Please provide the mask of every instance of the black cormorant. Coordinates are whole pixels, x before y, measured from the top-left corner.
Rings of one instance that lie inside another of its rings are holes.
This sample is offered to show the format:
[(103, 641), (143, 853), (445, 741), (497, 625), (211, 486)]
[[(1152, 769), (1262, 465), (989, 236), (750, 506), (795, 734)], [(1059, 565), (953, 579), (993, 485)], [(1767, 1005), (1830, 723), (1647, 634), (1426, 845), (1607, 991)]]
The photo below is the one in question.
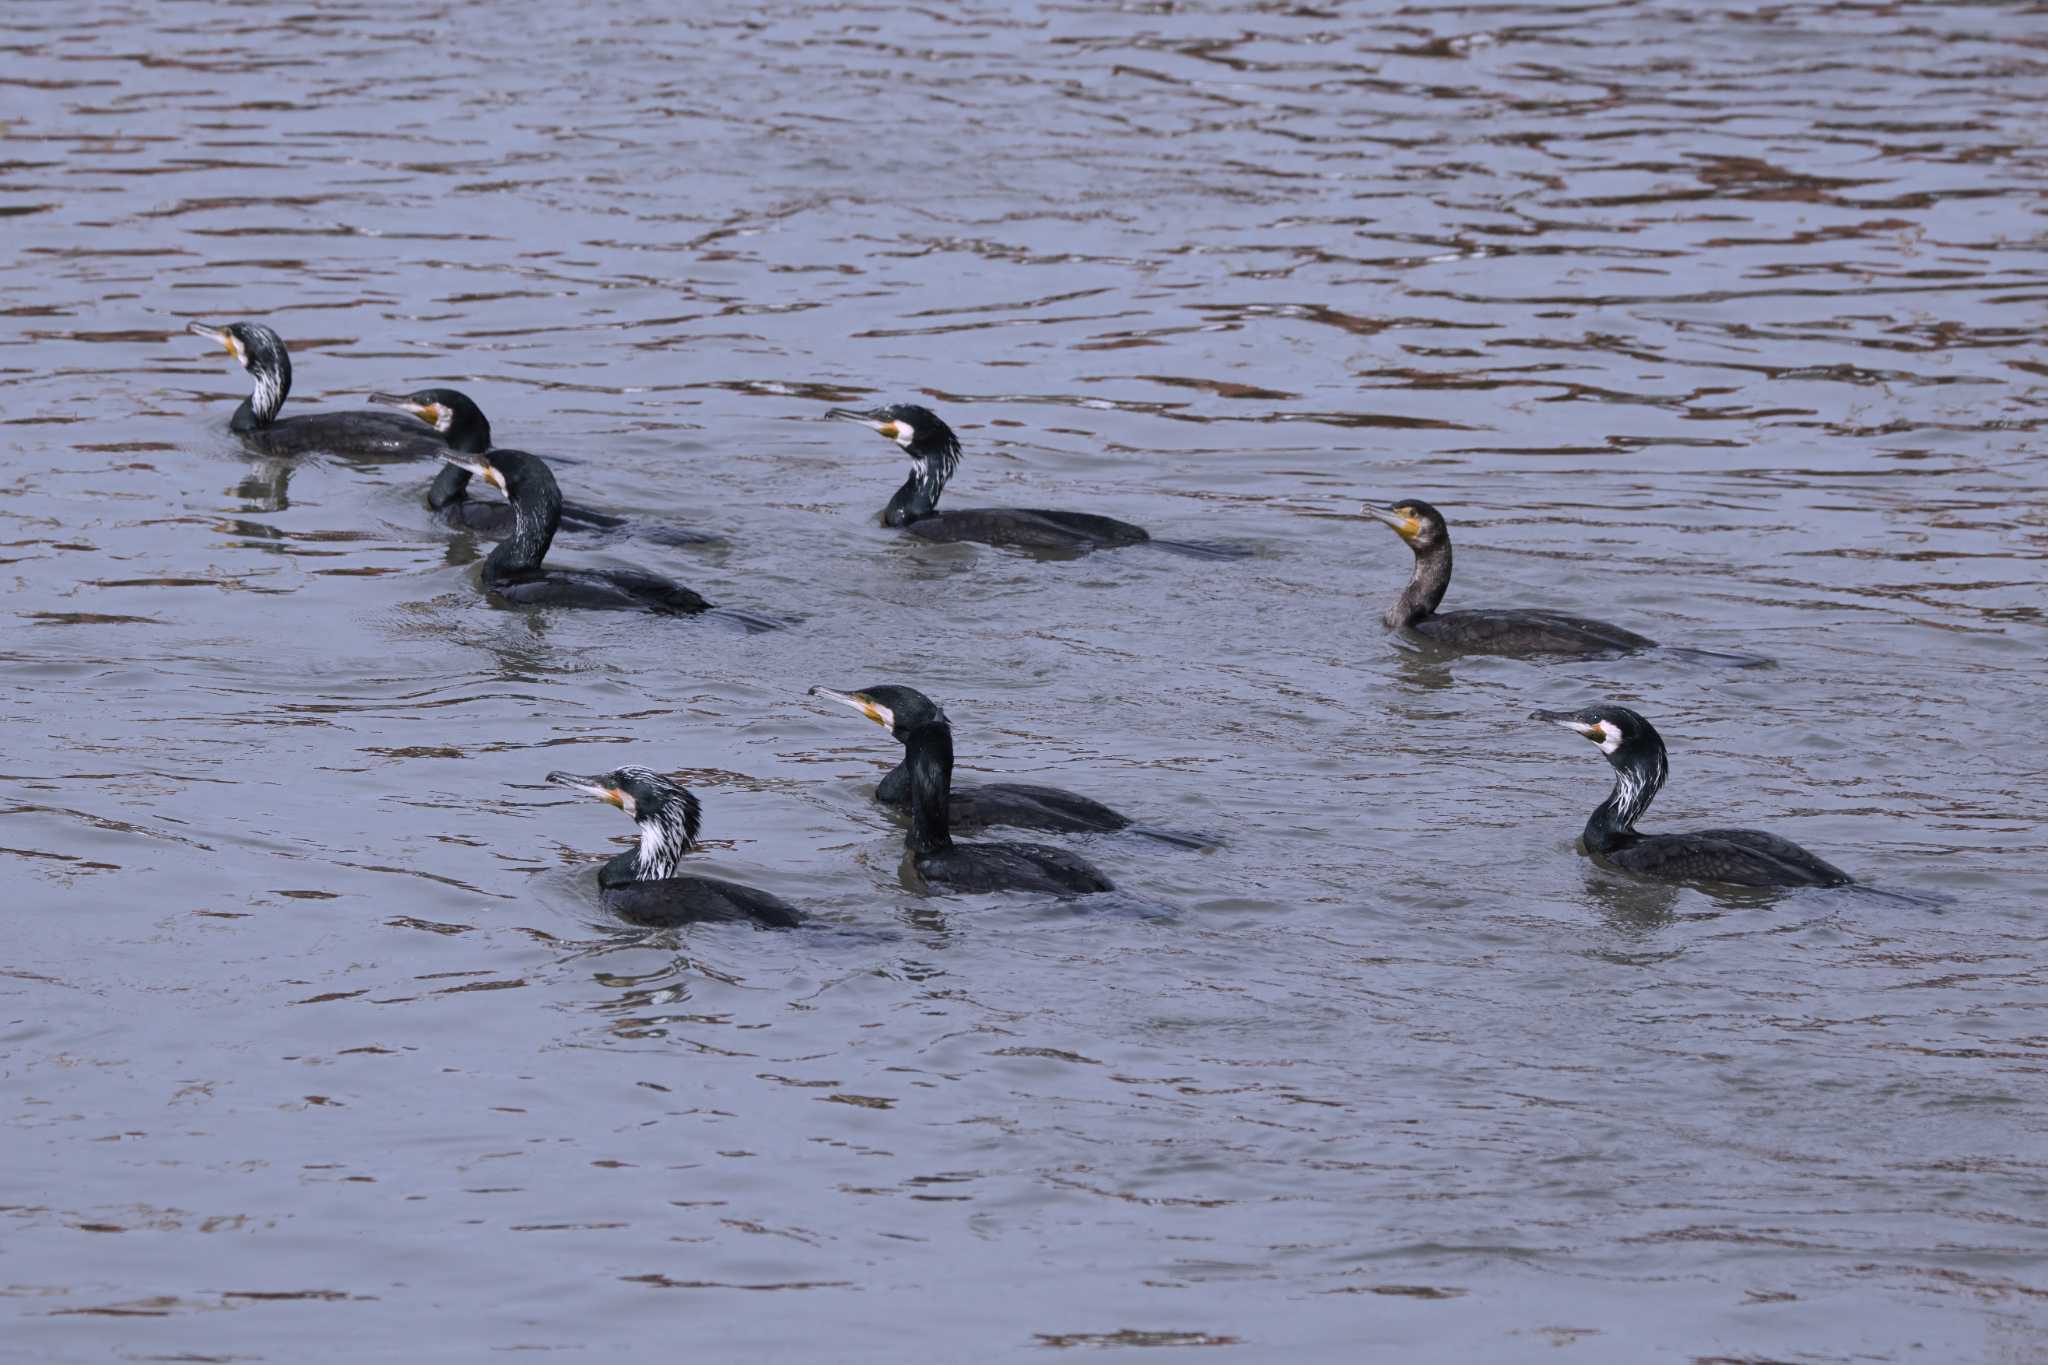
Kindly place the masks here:
[(545, 461), (530, 453), (506, 448), (479, 454), (443, 452), (440, 457), (505, 492), (515, 512), (512, 533), (492, 550), (482, 566), (482, 583), (492, 593), (513, 604), (612, 610), (643, 610), (675, 615), (705, 612), (711, 605), (693, 590), (656, 575), (631, 571), (548, 568), (542, 563), (560, 522), (561, 498), (558, 486)]
[[(1112, 890), (1114, 885), (1088, 861), (1064, 850), (1036, 844), (997, 842), (955, 843), (949, 835), (953, 752), (950, 724), (937, 707), (902, 722), (872, 691), (844, 694), (813, 687), (812, 693), (851, 705), (884, 726), (904, 745), (910, 818), (906, 844), (911, 865), (931, 889), (956, 892), (1035, 891), (1072, 895)], [(879, 689), (901, 693), (910, 689)]]
[[(371, 393), (366, 401), (406, 411), (439, 433), (451, 451), (481, 455), (491, 450), (493, 435), (489, 420), (474, 401), (459, 390), (432, 387), (404, 395)], [(514, 527), (514, 512), (509, 503), (469, 497), (470, 471), (460, 465), (444, 464), (428, 491), (428, 505), (438, 520), (449, 526), (489, 535), (505, 535)], [(571, 532), (612, 530), (629, 525), (627, 519), (564, 502), (559, 529)], [(649, 538), (674, 545), (702, 545), (722, 543), (720, 537), (664, 525), (646, 528)]]
[(359, 411), (325, 412), (282, 418), (277, 416), (291, 389), (292, 368), (285, 345), (276, 332), (260, 323), (236, 322), (221, 328), (193, 321), (186, 331), (212, 340), (233, 355), (254, 380), (252, 395), (238, 406), (228, 426), (251, 446), (271, 455), (294, 455), (312, 452), (397, 457), (430, 457), (447, 448), (438, 435), (396, 414)]
[(623, 810), (635, 823), (641, 837), (638, 848), (607, 859), (598, 873), (603, 905), (632, 924), (667, 927), (706, 921), (748, 920), (767, 927), (796, 927), (803, 917), (795, 908), (770, 893), (739, 884), (679, 872), (684, 856), (695, 848), (700, 822), (700, 803), (690, 791), (644, 767), (626, 766), (595, 777), (551, 772), (547, 781), (593, 796)]
[(1533, 712), (1531, 718), (1559, 724), (1598, 744), (1617, 774), (1613, 792), (1589, 817), (1582, 835), (1587, 852), (1599, 861), (1627, 872), (1666, 881), (1708, 881), (1755, 887), (1839, 886), (1852, 882), (1849, 875), (1791, 842), (1766, 832), (1740, 829), (1714, 829), (1672, 834), (1640, 834), (1634, 827), (1668, 776), (1664, 741), (1642, 715), (1621, 706), (1599, 705), (1574, 712)]
[(1513, 609), (1436, 612), (1451, 580), (1452, 552), (1446, 521), (1433, 505), (1411, 497), (1385, 509), (1366, 504), (1362, 511), (1393, 529), (1413, 551), (1415, 563), (1409, 583), (1383, 618), (1389, 630), (1408, 629), (1424, 639), (1472, 652), (1517, 655), (1611, 655), (1656, 647), (1656, 641), (1597, 620), (1542, 610)]
[[(1092, 799), (1060, 789), (1030, 784), (953, 785), (948, 806), (949, 827), (964, 830), (999, 825), (1066, 833), (1120, 831), (1132, 825), (1129, 817)], [(934, 721), (950, 722), (943, 709), (924, 694), (907, 686), (877, 685), (850, 694), (814, 687), (811, 694), (851, 707), (890, 730), (900, 743), (917, 726)], [(907, 810), (910, 800), (910, 774), (907, 757), (883, 778), (873, 794), (881, 803)]]
[(1145, 543), (1152, 539), (1142, 527), (1099, 515), (1044, 509), (978, 508), (938, 511), (937, 502), (960, 457), (960, 443), (951, 428), (928, 409), (918, 405), (898, 404), (867, 411), (834, 408), (827, 416), (862, 424), (900, 445), (910, 458), (912, 471), (881, 514), (881, 524), (931, 541), (974, 542), (1031, 549), (1075, 552)]

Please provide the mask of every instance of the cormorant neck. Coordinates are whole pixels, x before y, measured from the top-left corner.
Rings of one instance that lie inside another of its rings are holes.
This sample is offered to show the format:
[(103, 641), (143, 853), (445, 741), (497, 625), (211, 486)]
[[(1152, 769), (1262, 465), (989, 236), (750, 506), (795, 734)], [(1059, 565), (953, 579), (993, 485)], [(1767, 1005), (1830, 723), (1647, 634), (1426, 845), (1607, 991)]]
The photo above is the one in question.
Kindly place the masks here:
[(1415, 562), (1410, 581), (1383, 620), (1389, 628), (1398, 629), (1412, 625), (1434, 613), (1447, 591), (1452, 569), (1452, 552), (1448, 540), (1428, 548), (1415, 550)]
[(1616, 771), (1616, 782), (1611, 794), (1590, 816), (1584, 831), (1585, 844), (1593, 852), (1604, 852), (1636, 836), (1635, 824), (1648, 808), (1667, 776), (1667, 761), (1662, 745), (1619, 750), (1608, 758)]
[(912, 471), (885, 508), (881, 520), (883, 526), (901, 527), (934, 514), (947, 477), (937, 460), (928, 459), (914, 462)]
[(885, 775), (876, 788), (875, 797), (880, 803), (891, 805), (904, 805), (910, 800), (910, 777), (907, 758)]
[(275, 366), (261, 360), (249, 371), (253, 381), (252, 394), (238, 408), (231, 421), (231, 431), (242, 432), (259, 430), (272, 425), (289, 393), (292, 379), (289, 359), (279, 354)]
[(663, 880), (674, 876), (683, 857), (692, 847), (686, 824), (687, 812), (684, 802), (670, 801), (662, 804), (650, 812), (642, 814), (636, 822), (640, 839), (635, 865), (635, 879), (642, 881)]
[(465, 500), (468, 486), (472, 476), (468, 470), (451, 464), (443, 464), (428, 493), (428, 507), (437, 510)]
[(911, 852), (919, 854), (941, 852), (952, 846), (949, 828), (949, 805), (953, 752), (950, 725), (943, 721), (933, 721), (915, 728), (905, 739), (906, 756), (904, 765), (909, 771), (911, 819), (907, 845)]
[(487, 418), (479, 411), (465, 413), (458, 409), (454, 419), (442, 434), (449, 448), (458, 453), (487, 454), (492, 446), (492, 432)]
[(516, 491), (510, 494), (515, 522), (512, 534), (495, 548), (485, 561), (484, 574), (487, 579), (514, 576), (538, 571), (558, 528), (561, 511), (561, 496), (552, 475), (536, 468), (526, 474)]

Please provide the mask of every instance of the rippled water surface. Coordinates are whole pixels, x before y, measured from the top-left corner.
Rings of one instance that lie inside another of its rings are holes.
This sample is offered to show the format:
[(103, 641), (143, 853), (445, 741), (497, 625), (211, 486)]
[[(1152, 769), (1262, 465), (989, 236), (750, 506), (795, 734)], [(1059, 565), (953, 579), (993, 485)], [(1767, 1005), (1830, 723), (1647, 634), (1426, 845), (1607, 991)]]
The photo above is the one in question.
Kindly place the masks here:
[[(8, 628), (0, 654), (0, 1073), (5, 1101), (0, 1298), (10, 1359), (243, 1361), (657, 1350), (707, 1359), (1018, 1359), (1112, 1349), (1153, 1359), (2036, 1361), (2048, 1347), (2048, 969), (2042, 739), (2048, 8), (2038, 4), (1611, 4), (275, 5), (9, 4), (0, 52), (0, 539)], [(295, 348), (294, 412), (352, 409), (367, 392), (451, 382), (479, 397), (504, 443), (557, 454), (572, 498), (726, 534), (722, 551), (565, 536), (563, 563), (639, 562), (791, 628), (492, 608), (477, 590), (479, 543), (426, 517), (421, 463), (252, 457), (225, 428), (247, 381), (188, 321), (266, 320)], [(1082, 789), (1156, 825), (1223, 836), (1207, 854), (1124, 834), (1069, 839), (1123, 888), (1103, 904), (916, 896), (900, 882), (898, 829), (867, 797), (895, 745), (805, 691), (915, 682), (952, 712), (962, 768)], [(1575, 837), (1609, 777), (1592, 748), (1526, 713), (1604, 698), (1644, 710), (1671, 742), (1673, 781), (1646, 824), (1763, 824), (1893, 892), (1736, 897), (1632, 884), (1586, 863)], [(592, 875), (631, 827), (541, 779), (628, 761), (680, 772), (705, 801), (708, 868), (801, 902), (820, 928), (646, 933), (606, 921)], [(877, 526), (901, 453), (824, 411), (892, 399), (931, 404), (967, 445), (950, 502), (1082, 507), (1255, 552), (1227, 562), (1138, 549), (1069, 560), (911, 542)], [(1447, 509), (1460, 552), (1450, 604), (1575, 609), (1687, 647), (1769, 654), (1776, 669), (1731, 671), (1655, 654), (1592, 663), (1422, 656), (1382, 632), (1408, 553), (1357, 506), (1411, 494)]]

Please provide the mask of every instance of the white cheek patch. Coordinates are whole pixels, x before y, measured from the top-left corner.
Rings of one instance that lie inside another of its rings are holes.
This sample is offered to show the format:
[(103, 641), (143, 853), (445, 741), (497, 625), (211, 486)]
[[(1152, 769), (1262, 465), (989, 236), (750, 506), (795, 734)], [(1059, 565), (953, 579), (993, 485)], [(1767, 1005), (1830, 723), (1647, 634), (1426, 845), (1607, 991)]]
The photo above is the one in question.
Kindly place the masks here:
[(871, 719), (885, 728), (893, 730), (895, 725), (893, 713), (889, 708), (870, 702), (866, 708)]
[(1611, 755), (1622, 745), (1623, 737), (1620, 729), (1609, 722), (1601, 721), (1594, 726), (1594, 731), (1599, 737), (1599, 746), (1604, 754)]
[(620, 806), (622, 810), (628, 817), (637, 819), (637, 803), (631, 795), (621, 790), (619, 794)]
[(916, 429), (910, 424), (899, 419), (895, 423), (895, 439), (902, 448), (908, 450), (916, 439)]

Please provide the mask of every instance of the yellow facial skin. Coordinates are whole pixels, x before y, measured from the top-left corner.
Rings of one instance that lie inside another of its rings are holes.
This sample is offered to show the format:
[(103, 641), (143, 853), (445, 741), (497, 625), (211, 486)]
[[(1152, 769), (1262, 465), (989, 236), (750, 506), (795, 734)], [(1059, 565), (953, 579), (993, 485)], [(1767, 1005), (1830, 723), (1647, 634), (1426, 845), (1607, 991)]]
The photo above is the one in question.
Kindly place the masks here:
[(883, 728), (893, 730), (894, 726), (893, 712), (863, 694), (855, 693), (842, 693), (820, 687), (815, 687), (811, 689), (812, 695), (823, 697), (859, 711), (869, 719)]
[(1403, 506), (1385, 510), (1367, 504), (1362, 510), (1368, 515), (1390, 527), (1405, 541), (1411, 544), (1424, 532), (1424, 522)]

